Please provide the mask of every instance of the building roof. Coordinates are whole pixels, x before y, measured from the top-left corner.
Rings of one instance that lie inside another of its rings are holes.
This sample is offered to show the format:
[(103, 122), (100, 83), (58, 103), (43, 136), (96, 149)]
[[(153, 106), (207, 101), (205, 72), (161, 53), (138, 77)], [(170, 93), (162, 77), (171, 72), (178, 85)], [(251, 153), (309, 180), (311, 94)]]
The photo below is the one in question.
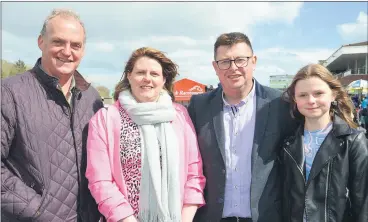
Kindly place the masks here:
[[(357, 56), (360, 57), (364, 57), (364, 59), (367, 52), (368, 41), (364, 41), (366, 42), (361, 42), (344, 45), (343, 45), (339, 48), (323, 62), (321, 60), (322, 65), (331, 69), (331, 64), (335, 67), (337, 63), (341, 65), (341, 60), (348, 60), (352, 58), (350, 57), (354, 57), (355, 60)], [(336, 67), (332, 70), (337, 69), (337, 67)], [(340, 61), (340, 62), (335, 63), (337, 62), (335, 61)]]
[(185, 78), (174, 82), (173, 87), (173, 92), (175, 97), (175, 101), (189, 101), (192, 95), (200, 94), (205, 92), (205, 87), (207, 86), (203, 84), (189, 79), (187, 78)]
[(178, 80), (173, 83), (174, 84), (181, 84), (185, 83), (183, 84), (189, 84), (187, 83), (192, 84), (196, 84), (202, 86), (206, 87), (205, 86), (205, 85), (201, 83), (195, 81), (188, 78), (185, 78)]
[(363, 42), (355, 43), (344, 45), (342, 46), (361, 46), (368, 45), (368, 41)]

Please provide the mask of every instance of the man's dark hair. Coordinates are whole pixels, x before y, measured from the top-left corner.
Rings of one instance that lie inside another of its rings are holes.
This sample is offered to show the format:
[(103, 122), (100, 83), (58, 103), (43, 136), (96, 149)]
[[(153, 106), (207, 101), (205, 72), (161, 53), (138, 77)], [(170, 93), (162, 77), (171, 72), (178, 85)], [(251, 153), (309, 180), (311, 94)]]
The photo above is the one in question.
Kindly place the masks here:
[(232, 32), (230, 33), (225, 33), (220, 35), (217, 39), (214, 45), (214, 58), (216, 61), (217, 49), (221, 46), (232, 46), (238, 43), (246, 43), (250, 48), (253, 54), (253, 49), (251, 43), (249, 39), (245, 34), (238, 32)]

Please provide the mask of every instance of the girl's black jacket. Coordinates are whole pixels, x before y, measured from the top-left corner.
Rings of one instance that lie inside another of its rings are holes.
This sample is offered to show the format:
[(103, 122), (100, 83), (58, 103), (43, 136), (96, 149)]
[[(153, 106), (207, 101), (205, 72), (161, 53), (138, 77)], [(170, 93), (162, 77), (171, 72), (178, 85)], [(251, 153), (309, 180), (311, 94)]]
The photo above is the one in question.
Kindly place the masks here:
[(308, 222), (368, 222), (368, 143), (364, 133), (352, 128), (338, 116), (335, 114), (332, 129), (325, 139), (317, 153), (308, 180), (305, 179), (305, 160), (303, 148), (303, 143), (304, 125), (299, 127), (294, 136), (287, 138), (284, 142), (280, 157), (281, 167), (283, 179), (283, 222), (302, 222), (304, 210)]

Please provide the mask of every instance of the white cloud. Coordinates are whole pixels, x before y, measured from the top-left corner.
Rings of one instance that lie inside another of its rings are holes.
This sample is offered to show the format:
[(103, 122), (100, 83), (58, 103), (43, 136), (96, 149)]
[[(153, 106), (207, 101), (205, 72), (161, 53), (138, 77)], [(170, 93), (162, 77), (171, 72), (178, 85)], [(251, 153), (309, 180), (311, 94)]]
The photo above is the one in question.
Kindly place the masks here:
[(113, 91), (116, 85), (119, 81), (121, 77), (121, 73), (112, 73), (106, 72), (108, 73), (99, 72), (95, 72), (99, 70), (91, 70), (90, 72), (83, 70), (81, 71), (84, 73), (88, 73), (84, 75), (85, 79), (89, 82), (92, 83), (93, 86), (104, 86), (110, 89), (111, 93)]
[(27, 65), (32, 65), (35, 63), (36, 59), (40, 57), (41, 55), (40, 51), (37, 45), (37, 37), (33, 38), (25, 37), (20, 37), (8, 32), (4, 30), (1, 30), (2, 36), (2, 59), (5, 59), (11, 62), (17, 61), (19, 59), (23, 60)]
[(254, 76), (260, 83), (265, 85), (269, 85), (269, 75), (294, 75), (299, 69), (308, 64), (312, 63), (316, 63), (320, 60), (326, 59), (333, 53), (335, 49), (321, 48), (294, 49), (282, 47), (272, 47), (256, 52), (258, 59), (257, 67), (255, 71)]
[(90, 45), (92, 45), (97, 51), (106, 52), (112, 52), (114, 50), (115, 46), (112, 44), (108, 42), (98, 42), (96, 43), (90, 43)]
[(366, 41), (368, 37), (368, 24), (367, 26), (368, 20), (368, 15), (364, 12), (360, 12), (357, 18), (355, 23), (346, 23), (338, 25), (337, 24), (337, 29), (342, 38), (346, 41), (351, 41), (351, 42), (348, 43), (353, 43), (352, 41)]
[(319, 59), (320, 60), (323, 60), (328, 58), (336, 49), (317, 48), (297, 49), (290, 49), (282, 47), (273, 47), (271, 48), (265, 49), (258, 52), (256, 52), (256, 54), (259, 58), (260, 59), (264, 59), (275, 60), (275, 62), (280, 62), (281, 61), (285, 62), (290, 61), (290, 59), (296, 60), (300, 63), (317, 63)]
[(360, 12), (358, 18), (357, 17), (357, 22), (360, 24), (367, 24), (368, 17), (366, 13), (364, 12)]
[(284, 2), (280, 3), (270, 2), (258, 2), (236, 3), (223, 2), (219, 3), (215, 3), (212, 9), (206, 10), (208, 16), (205, 17), (207, 21), (216, 27), (220, 27), (224, 32), (233, 31), (244, 31), (249, 32), (251, 26), (256, 25), (256, 23), (275, 22), (279, 22), (291, 24), (298, 15), (303, 4), (304, 3), (298, 2)]
[(208, 52), (209, 51), (193, 49), (189, 50), (183, 49), (185, 50), (177, 50), (173, 52), (171, 52), (169, 56), (176, 59), (184, 59), (193, 63), (196, 63), (204, 61), (208, 62), (212, 62), (211, 61), (213, 54)]
[(173, 44), (171, 43), (181, 44), (189, 46), (195, 46), (197, 43), (197, 41), (189, 37), (185, 36), (154, 36), (150, 37), (149, 41), (153, 43), (161, 43), (168, 44), (166, 43)]
[(218, 80), (214, 70), (213, 69), (212, 64), (213, 56), (212, 51), (207, 50), (189, 49), (188, 50), (184, 49), (180, 49), (175, 51), (168, 53), (168, 57), (172, 59), (176, 63), (179, 65), (180, 78), (189, 78), (195, 81), (202, 82), (200, 83), (208, 84), (217, 85)]
[[(3, 58), (8, 59), (28, 58), (29, 64), (33, 64), (40, 54), (37, 44), (37, 36), (47, 15), (55, 7), (67, 7), (75, 10), (81, 17), (86, 26), (87, 34), (86, 54), (79, 69), (84, 76), (95, 85), (103, 85), (112, 90), (120, 79), (125, 63), (133, 50), (145, 46), (150, 46), (166, 52), (168, 57), (179, 65), (179, 78), (189, 78), (207, 84), (217, 85), (218, 79), (212, 66), (213, 54), (213, 45), (219, 34), (231, 31), (245, 32), (251, 40), (257, 37), (252, 34), (253, 28), (260, 24), (292, 24), (299, 15), (303, 3), (297, 2), (171, 2), (164, 3), (160, 2), (145, 3), (139, 2), (70, 2), (66, 3), (50, 2), (30, 2), (19, 4), (8, 2), (3, 4), (2, 29), (7, 32), (7, 36), (2, 38), (3, 48)], [(268, 85), (268, 75), (292, 73), (307, 62), (326, 58), (332, 53), (325, 53), (325, 49), (302, 49), (302, 50), (275, 47), (257, 52), (259, 62), (254, 76), (263, 84)], [(20, 20), (18, 15), (26, 10), (30, 12), (27, 20)], [(279, 36), (285, 34), (279, 32)]]
[(153, 36), (147, 37), (135, 38), (131, 40), (120, 42), (119, 45), (120, 46), (125, 49), (133, 51), (134, 50), (141, 47), (148, 46), (162, 50), (162, 47), (166, 47), (169, 46), (173, 47), (177, 46), (184, 47), (194, 47), (200, 42), (187, 36), (172, 36), (168, 35), (170, 36)]
[(254, 72), (254, 78), (260, 83), (264, 85), (269, 85), (269, 76), (272, 75), (283, 75), (288, 73), (283, 69), (277, 66), (278, 65), (268, 64), (270, 65), (265, 65), (257, 66), (257, 67)]
[(272, 73), (272, 75), (279, 75), (286, 74), (286, 71), (283, 69), (274, 65), (269, 65), (267, 66), (261, 66), (257, 67), (257, 69), (255, 70), (262, 72)]
[[(52, 9), (57, 7), (70, 8), (76, 11), (84, 22), (86, 27), (88, 40), (91, 38), (102, 37), (109, 40), (125, 41), (129, 37), (155, 36), (159, 33), (160, 36), (176, 36), (177, 40), (184, 42), (189, 45), (195, 44), (192, 40), (205, 35), (216, 36), (220, 33), (231, 31), (242, 31), (247, 33), (251, 31), (251, 27), (263, 22), (292, 23), (299, 14), (303, 3), (293, 2), (181, 2), (107, 2), (69, 2), (65, 3), (57, 2), (26, 2), (21, 5), (10, 2), (3, 3), (3, 19), (2, 23), (3, 29), (18, 35), (36, 36), (39, 32), (46, 16), (50, 13)], [(32, 12), (26, 22), (19, 20), (17, 15), (23, 13), (25, 9)], [(180, 39), (180, 36), (190, 36), (190, 39)]]
[(167, 52), (168, 51), (177, 50), (178, 48), (183, 49), (191, 49), (201, 47), (211, 48), (216, 39), (216, 38), (212, 36), (208, 36), (207, 38), (197, 38), (195, 39), (191, 37), (187, 36), (159, 35), (148, 37), (135, 38), (131, 40), (122, 41), (116, 44), (121, 48), (132, 51), (136, 49), (141, 47), (148, 46), (162, 50)]

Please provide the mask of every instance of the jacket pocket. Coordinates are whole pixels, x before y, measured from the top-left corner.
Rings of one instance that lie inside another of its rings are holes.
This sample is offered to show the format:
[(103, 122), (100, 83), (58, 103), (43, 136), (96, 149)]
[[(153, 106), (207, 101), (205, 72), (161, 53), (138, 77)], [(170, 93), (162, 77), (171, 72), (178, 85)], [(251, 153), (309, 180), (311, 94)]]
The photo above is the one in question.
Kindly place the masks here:
[(36, 170), (33, 166), (29, 165), (28, 169), (32, 176), (33, 176), (32, 179), (33, 179), (30, 184), (30, 187), (35, 190), (38, 194), (42, 195), (44, 191), (44, 184), (40, 172)]
[[(37, 221), (38, 218), (41, 217), (41, 216), (43, 212), (45, 207), (42, 206), (47, 205), (43, 203), (45, 202), (47, 197), (48, 197), (48, 193), (46, 189), (44, 190), (43, 191), (43, 192), (39, 206), (38, 206), (36, 211), (34, 215), (33, 216), (33, 220), (31, 221)], [(49, 202), (49, 199), (46, 201)]]
[(7, 160), (5, 163), (10, 171), (20, 179), (29, 187), (36, 191), (37, 194), (42, 195), (43, 185), (39, 171), (37, 171), (34, 167), (29, 164), (26, 165), (20, 164), (18, 162), (10, 160)]

